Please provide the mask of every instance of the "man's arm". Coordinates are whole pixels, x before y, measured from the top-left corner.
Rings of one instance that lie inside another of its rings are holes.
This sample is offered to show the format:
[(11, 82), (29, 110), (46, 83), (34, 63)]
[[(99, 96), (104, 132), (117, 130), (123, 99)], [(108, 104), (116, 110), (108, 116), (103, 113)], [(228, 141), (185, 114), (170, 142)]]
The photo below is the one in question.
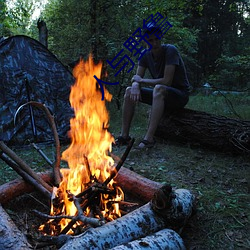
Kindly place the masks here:
[[(144, 73), (143, 76), (139, 75), (140, 74), (135, 75), (132, 79), (140, 84), (141, 83), (147, 85), (153, 85), (153, 86), (157, 84), (161, 84), (169, 86), (173, 85), (172, 84), (173, 79), (176, 65), (165, 65), (164, 73), (164, 77), (163, 78), (153, 79), (143, 79)], [(145, 74), (145, 69), (144, 72)], [(139, 68), (138, 69), (139, 71)]]
[(146, 68), (142, 67), (143, 66), (138, 66), (136, 73), (136, 74), (132, 79), (132, 84), (130, 96), (131, 99), (136, 102), (139, 101), (140, 97), (140, 84), (137, 80), (136, 82), (135, 76), (137, 76), (141, 79), (143, 79), (143, 78), (145, 74)]

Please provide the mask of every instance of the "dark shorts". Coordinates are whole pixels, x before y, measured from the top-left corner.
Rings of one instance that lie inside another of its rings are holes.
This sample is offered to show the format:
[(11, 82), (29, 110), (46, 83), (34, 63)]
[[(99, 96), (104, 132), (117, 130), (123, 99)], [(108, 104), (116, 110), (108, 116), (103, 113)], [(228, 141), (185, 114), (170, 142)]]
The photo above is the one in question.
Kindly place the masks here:
[[(187, 103), (189, 99), (189, 95), (188, 91), (184, 91), (171, 87), (166, 86), (167, 92), (168, 92), (165, 98), (165, 111), (169, 112), (177, 110), (183, 108)], [(153, 88), (141, 88), (141, 99), (140, 101), (147, 104), (152, 105), (153, 95)]]

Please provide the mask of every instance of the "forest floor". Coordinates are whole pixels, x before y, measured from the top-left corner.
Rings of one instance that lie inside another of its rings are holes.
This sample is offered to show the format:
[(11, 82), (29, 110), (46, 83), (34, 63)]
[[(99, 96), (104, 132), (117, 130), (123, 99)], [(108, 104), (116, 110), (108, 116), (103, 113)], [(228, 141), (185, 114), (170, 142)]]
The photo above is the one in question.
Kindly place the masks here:
[[(178, 144), (172, 141), (165, 141), (157, 138), (157, 142), (154, 148), (146, 150), (140, 150), (133, 148), (125, 162), (124, 166), (134, 171), (139, 174), (157, 182), (170, 184), (175, 188), (185, 188), (191, 190), (196, 196), (198, 200), (197, 212), (188, 222), (181, 235), (188, 249), (192, 250), (211, 249), (223, 249), (227, 250), (240, 249), (250, 249), (250, 236), (249, 238), (250, 226), (249, 222), (250, 214), (250, 201), (249, 197), (250, 187), (250, 155), (239, 155), (208, 150), (198, 145)], [(47, 169), (43, 159), (32, 148), (28, 149), (16, 148), (15, 152), (32, 165), (35, 171), (42, 171)], [(144, 106), (139, 106), (139, 115), (135, 119), (130, 135), (136, 138), (135, 144), (139, 143), (143, 136), (146, 128), (148, 115)], [(16, 178), (17, 176), (12, 169), (2, 162), (0, 162), (0, 184), (2, 184)], [(111, 112), (111, 125), (110, 130), (115, 137), (120, 134), (120, 123), (121, 111)], [(118, 148), (116, 146), (113, 150), (113, 154), (121, 156), (126, 148), (122, 147)], [(54, 148), (51, 144), (50, 146), (44, 146), (49, 156), (53, 157)], [(20, 204), (16, 208), (12, 205), (7, 210), (10, 215), (15, 218), (14, 214)]]

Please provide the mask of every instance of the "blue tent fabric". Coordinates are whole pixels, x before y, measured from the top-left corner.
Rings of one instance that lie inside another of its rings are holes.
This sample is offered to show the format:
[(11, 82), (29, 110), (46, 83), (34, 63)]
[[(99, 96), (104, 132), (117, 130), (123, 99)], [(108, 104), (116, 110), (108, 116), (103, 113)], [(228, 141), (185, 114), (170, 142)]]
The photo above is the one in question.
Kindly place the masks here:
[[(47, 106), (54, 116), (60, 141), (67, 140), (67, 132), (70, 127), (70, 119), (73, 115), (73, 111), (70, 106), (69, 99), (70, 90), (71, 86), (74, 82), (74, 78), (69, 70), (44, 46), (36, 40), (29, 37), (19, 35), (0, 40), (0, 139), (11, 144), (22, 144), (35, 141), (42, 142), (48, 141), (53, 139), (53, 135), (48, 121), (43, 111), (36, 108), (32, 108), (25, 106), (18, 114), (15, 124), (14, 123), (14, 116), (18, 108), (23, 104), (28, 102), (29, 100), (39, 102)], [(33, 114), (33, 124), (31, 114)]]

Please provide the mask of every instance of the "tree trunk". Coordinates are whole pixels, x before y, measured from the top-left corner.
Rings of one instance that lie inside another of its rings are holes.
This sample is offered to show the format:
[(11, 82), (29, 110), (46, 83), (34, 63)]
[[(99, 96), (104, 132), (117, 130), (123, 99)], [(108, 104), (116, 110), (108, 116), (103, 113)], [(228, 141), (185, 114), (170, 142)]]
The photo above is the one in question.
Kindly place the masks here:
[(13, 222), (5, 211), (0, 204), (0, 249), (11, 250), (23, 250), (32, 249), (32, 248), (27, 241), (27, 240), (24, 236), (17, 228)]
[(39, 42), (45, 46), (47, 49), (48, 45), (48, 30), (45, 22), (39, 18), (37, 22), (37, 27), (39, 30)]
[(203, 112), (184, 109), (173, 114), (164, 116), (159, 125), (156, 132), (155, 136), (168, 140), (173, 140), (192, 144), (196, 145), (199, 144), (212, 149), (226, 152), (249, 153), (250, 151), (250, 121), (244, 121), (210, 114)]

